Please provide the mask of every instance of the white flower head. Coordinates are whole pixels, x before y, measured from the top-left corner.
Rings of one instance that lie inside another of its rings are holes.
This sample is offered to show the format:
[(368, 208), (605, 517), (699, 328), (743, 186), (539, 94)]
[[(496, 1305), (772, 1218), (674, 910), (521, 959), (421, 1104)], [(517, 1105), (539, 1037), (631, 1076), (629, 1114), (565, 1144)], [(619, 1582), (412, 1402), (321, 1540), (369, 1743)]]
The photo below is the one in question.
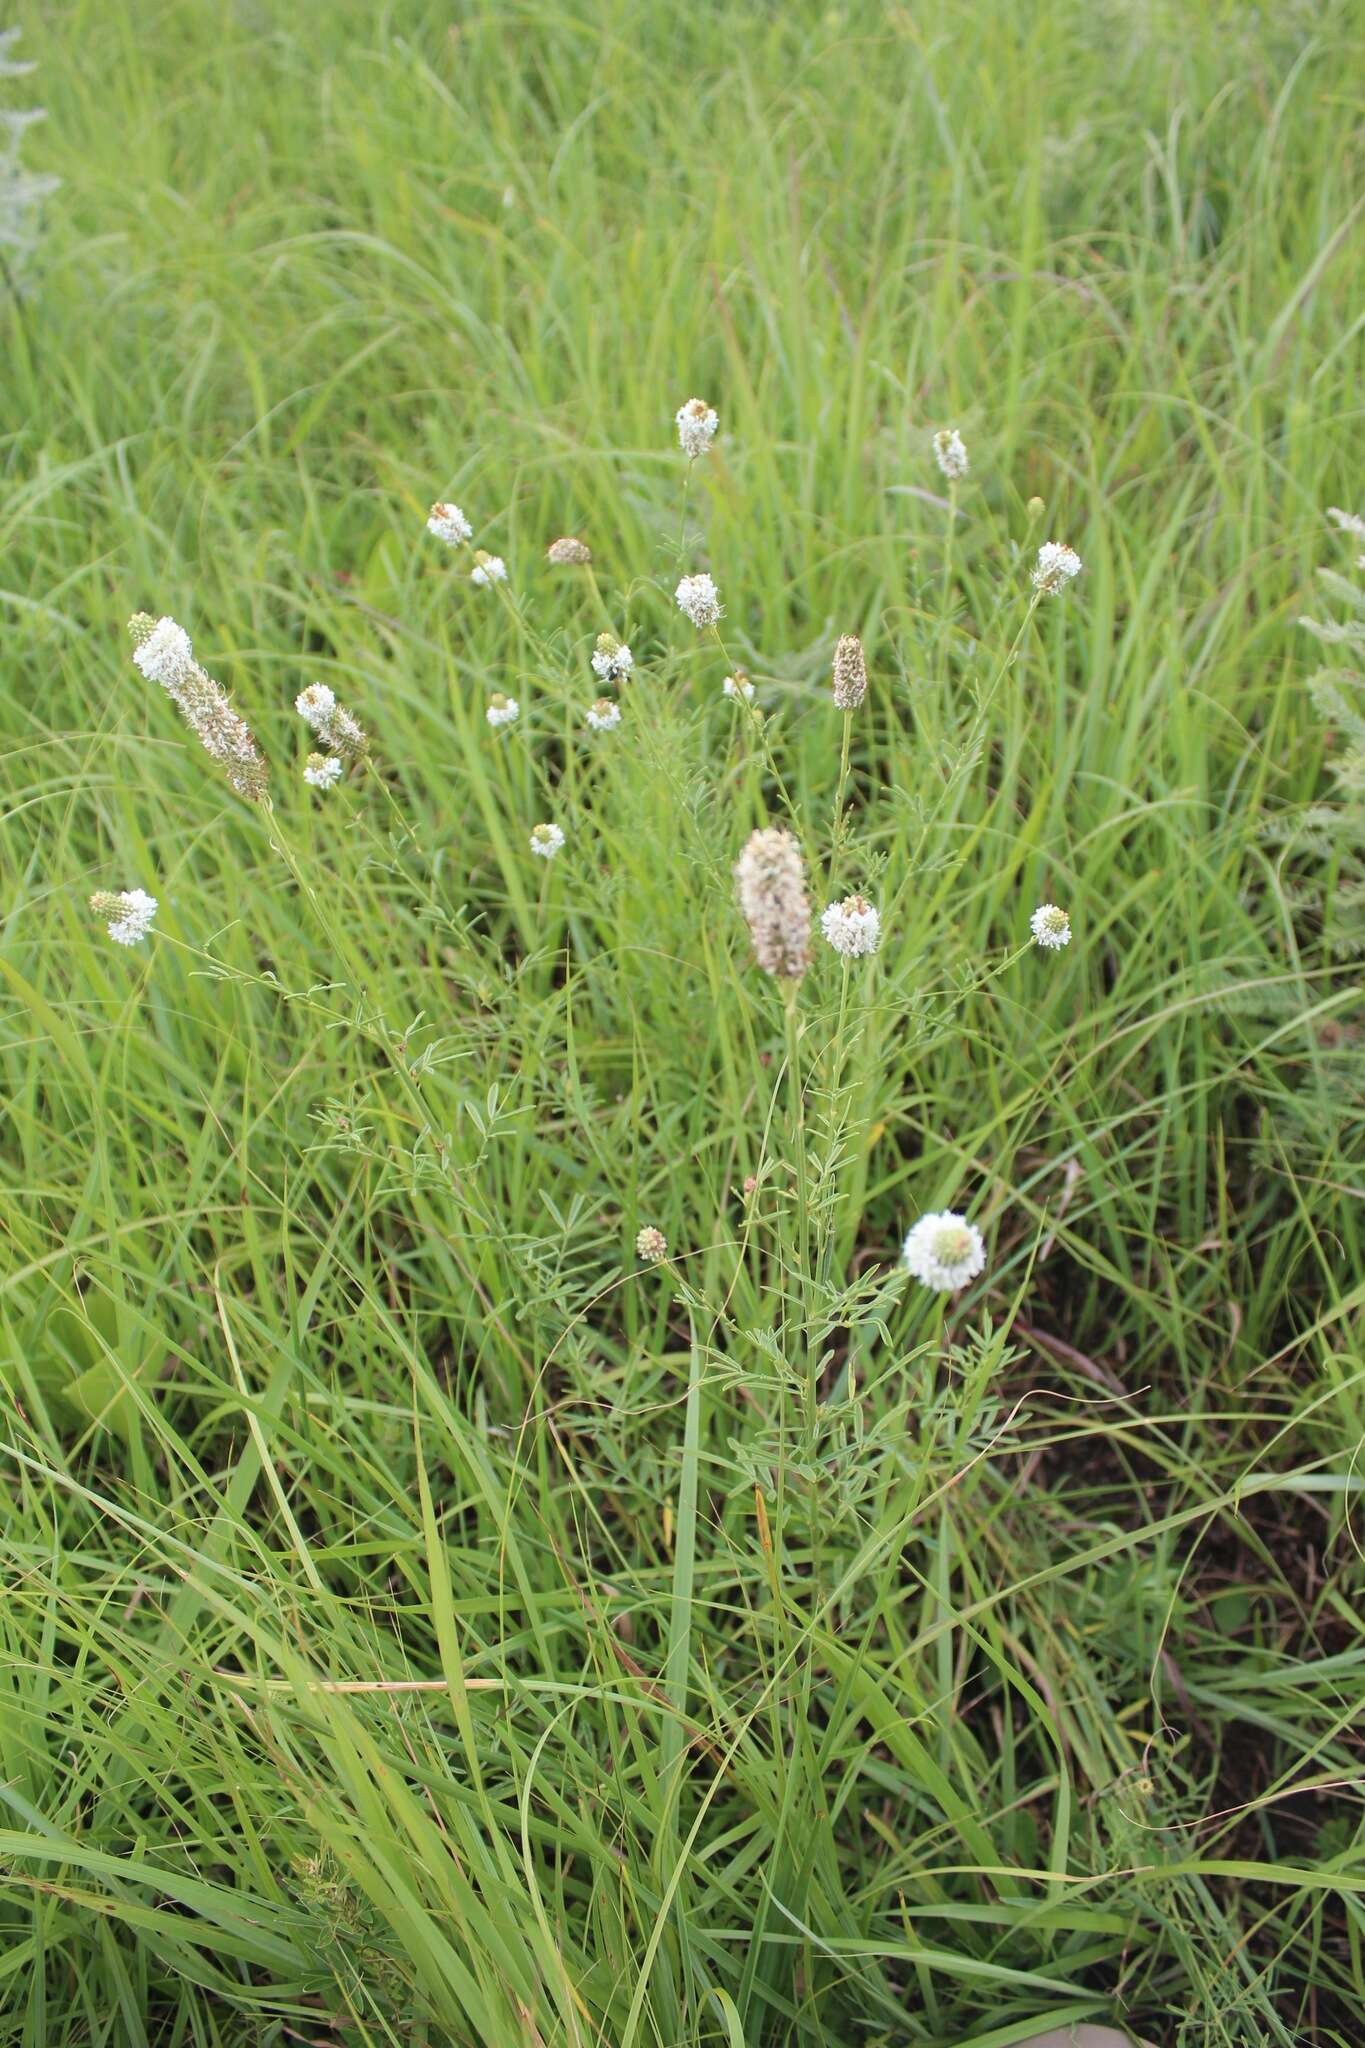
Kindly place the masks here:
[(457, 504), (437, 501), (432, 507), (426, 523), (428, 531), (452, 548), (467, 543), (472, 539), (472, 528), (465, 514)]
[(479, 549), (475, 557), (475, 565), (471, 571), (471, 579), (476, 585), (489, 586), (495, 583), (506, 582), (508, 573), (505, 561), (501, 558)]
[(910, 1273), (927, 1287), (944, 1292), (954, 1291), (964, 1286), (982, 1271), (986, 1262), (986, 1249), (980, 1230), (956, 1212), (938, 1212), (925, 1215), (916, 1222), (904, 1241), (903, 1260)]
[(109, 938), (120, 945), (131, 947), (142, 942), (150, 930), (158, 909), (158, 900), (140, 889), (119, 892), (99, 891), (90, 897), (90, 907), (93, 913), (105, 922)]
[(1365, 542), (1365, 517), (1336, 507), (1327, 507), (1327, 517), (1339, 531), (1358, 541)]
[(656, 1226), (645, 1226), (638, 1232), (635, 1243), (636, 1254), (643, 1261), (650, 1264), (660, 1263), (667, 1255), (667, 1242), (665, 1236)]
[(879, 946), (881, 933), (879, 912), (860, 895), (852, 895), (840, 902), (830, 904), (821, 915), (821, 931), (832, 948), (846, 958), (873, 954)]
[(368, 740), (363, 728), (351, 713), (339, 704), (330, 686), (314, 681), (296, 696), (295, 708), (318, 736), (327, 751), (351, 759), (360, 759), (368, 751)]
[(313, 682), (296, 696), (295, 709), (315, 731), (321, 731), (336, 710), (336, 697), (330, 687), (320, 682)]
[(134, 644), (132, 658), (135, 665), (146, 678), (166, 688), (183, 681), (194, 667), (192, 645), (188, 633), (171, 617), (162, 617)]
[(753, 703), (756, 688), (745, 670), (741, 668), (724, 678), (722, 686), (723, 694), (732, 700)]
[(1043, 904), (1035, 910), (1030, 919), (1030, 928), (1032, 936), (1039, 946), (1047, 950), (1059, 950), (1069, 944), (1071, 937), (1071, 926), (1068, 913), (1053, 904)]
[(495, 729), (505, 728), (515, 723), (520, 714), (519, 701), (498, 691), (491, 697), (486, 712), (487, 723)]
[(561, 536), (550, 543), (547, 549), (547, 561), (553, 566), (573, 566), (589, 564), (592, 559), (591, 548), (584, 542), (575, 536)]
[(1082, 566), (1080, 558), (1067, 544), (1048, 540), (1040, 547), (1032, 579), (1035, 589), (1042, 595), (1058, 594), (1080, 571)]
[(592, 731), (600, 733), (611, 731), (622, 723), (622, 713), (619, 705), (612, 700), (605, 697), (599, 697), (588, 708), (585, 714), (586, 723)]
[(530, 849), (533, 854), (548, 860), (560, 851), (565, 843), (565, 834), (557, 823), (541, 823), (534, 827), (530, 837)]
[(704, 399), (692, 398), (680, 407), (675, 417), (681, 449), (689, 460), (695, 460), (709, 451), (718, 427), (718, 414)]
[(608, 632), (603, 632), (597, 639), (591, 661), (592, 669), (603, 682), (612, 683), (627, 679), (632, 672), (634, 664), (631, 649)]
[(128, 622), (135, 664), (144, 675), (160, 684), (207, 753), (222, 767), (232, 788), (253, 802), (265, 799), (268, 785), (266, 765), (248, 724), (233, 707), (227, 693), (194, 659), (188, 635), (171, 618), (154, 619), (138, 612)]
[(685, 576), (679, 581), (675, 594), (677, 605), (700, 631), (715, 624), (723, 614), (717, 587), (709, 574), (703, 572), (695, 575)]
[(303, 779), (309, 786), (325, 791), (333, 787), (340, 778), (344, 769), (341, 757), (313, 752), (307, 758), (303, 772)]
[(940, 429), (933, 437), (933, 445), (936, 462), (944, 477), (955, 483), (968, 473), (969, 463), (966, 447), (957, 429)]

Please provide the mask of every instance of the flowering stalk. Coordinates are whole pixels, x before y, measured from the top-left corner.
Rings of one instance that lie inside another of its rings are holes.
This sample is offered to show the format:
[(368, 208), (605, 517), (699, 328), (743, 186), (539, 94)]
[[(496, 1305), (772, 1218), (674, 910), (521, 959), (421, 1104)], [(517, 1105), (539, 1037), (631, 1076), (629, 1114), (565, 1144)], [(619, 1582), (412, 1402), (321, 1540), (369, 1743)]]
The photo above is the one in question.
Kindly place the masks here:
[(155, 621), (146, 613), (137, 613), (128, 621), (135, 665), (146, 678), (161, 685), (210, 757), (221, 765), (234, 791), (251, 801), (264, 802), (268, 789), (266, 765), (247, 723), (233, 708), (225, 691), (194, 659), (189, 635), (169, 616)]

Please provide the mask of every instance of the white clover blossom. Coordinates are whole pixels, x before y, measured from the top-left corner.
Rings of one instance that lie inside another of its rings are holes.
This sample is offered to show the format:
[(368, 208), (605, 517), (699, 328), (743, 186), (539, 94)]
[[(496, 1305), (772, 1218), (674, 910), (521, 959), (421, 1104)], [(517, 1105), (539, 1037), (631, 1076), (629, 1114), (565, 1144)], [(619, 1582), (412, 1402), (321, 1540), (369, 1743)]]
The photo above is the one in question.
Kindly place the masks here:
[(597, 639), (591, 661), (592, 668), (602, 681), (612, 683), (628, 679), (635, 664), (630, 646), (619, 641), (610, 632), (603, 632)]
[(943, 476), (951, 482), (957, 482), (968, 473), (969, 463), (966, 447), (957, 428), (940, 430), (933, 436), (933, 445), (936, 462)]
[(1032, 577), (1034, 588), (1042, 595), (1058, 594), (1080, 571), (1082, 566), (1080, 558), (1067, 544), (1048, 540), (1040, 547)]
[(480, 550), (476, 552), (475, 565), (471, 571), (471, 579), (476, 585), (485, 586), (507, 581), (508, 572), (505, 561), (499, 557)]
[(980, 1231), (957, 1212), (935, 1212), (921, 1217), (906, 1236), (903, 1248), (903, 1261), (911, 1274), (928, 1288), (943, 1292), (957, 1291), (978, 1275), (986, 1264), (986, 1248)]
[(745, 670), (741, 668), (724, 678), (722, 685), (723, 694), (732, 700), (753, 703), (756, 688)]
[(486, 712), (487, 723), (495, 729), (505, 728), (515, 723), (520, 714), (519, 701), (498, 691), (490, 698)]
[(834, 950), (845, 957), (857, 957), (874, 953), (880, 944), (881, 924), (878, 911), (861, 896), (856, 894), (828, 906), (821, 915), (820, 924), (823, 935)]
[(638, 1232), (635, 1242), (636, 1255), (644, 1262), (654, 1264), (661, 1262), (667, 1255), (667, 1242), (665, 1236), (656, 1226), (645, 1226)]
[(565, 843), (565, 834), (557, 823), (541, 823), (534, 827), (530, 836), (530, 850), (535, 855), (549, 860), (562, 849)]
[(333, 787), (341, 777), (343, 770), (343, 762), (339, 756), (313, 752), (308, 755), (303, 771), (303, 780), (309, 786), (325, 791)]
[(718, 427), (718, 414), (704, 399), (692, 398), (681, 407), (675, 416), (680, 446), (690, 461), (694, 461), (709, 451)]
[(183, 681), (194, 667), (192, 644), (188, 633), (171, 617), (162, 617), (151, 628), (144, 639), (133, 647), (133, 663), (146, 678), (167, 688)]
[(466, 544), (472, 539), (472, 528), (464, 512), (457, 504), (438, 501), (432, 505), (426, 524), (429, 532), (450, 547)]
[(141, 889), (117, 892), (97, 891), (89, 899), (90, 908), (94, 915), (106, 923), (108, 937), (116, 943), (130, 947), (141, 943), (148, 935), (159, 907), (157, 899)]
[(586, 723), (593, 732), (603, 733), (614, 729), (622, 723), (622, 713), (619, 705), (612, 700), (605, 697), (599, 697), (587, 709), (585, 713)]
[(717, 587), (709, 574), (703, 573), (683, 577), (678, 583), (675, 596), (678, 607), (700, 631), (715, 624), (723, 614)]
[(1052, 904), (1043, 904), (1034, 911), (1030, 919), (1030, 930), (1033, 938), (1039, 946), (1047, 950), (1059, 950), (1069, 944), (1072, 935), (1068, 912)]
[(1336, 507), (1327, 507), (1327, 517), (1339, 531), (1358, 541), (1365, 542), (1365, 517)]

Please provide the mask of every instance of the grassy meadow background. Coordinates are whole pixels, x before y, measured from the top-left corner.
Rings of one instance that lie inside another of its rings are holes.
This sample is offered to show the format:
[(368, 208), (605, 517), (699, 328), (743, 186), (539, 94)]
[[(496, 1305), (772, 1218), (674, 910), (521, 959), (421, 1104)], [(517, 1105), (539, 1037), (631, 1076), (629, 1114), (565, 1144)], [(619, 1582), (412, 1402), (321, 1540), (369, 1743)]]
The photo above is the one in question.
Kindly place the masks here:
[[(30, 2048), (320, 2043), (1007, 2048), (1054, 2024), (1108, 2021), (1161, 2048), (1358, 2044), (1364, 2023), (1361, 1012), (1341, 893), (1357, 867), (1330, 774), (1343, 738), (1314, 711), (1305, 613), (1335, 618), (1359, 547), (1323, 517), (1361, 502), (1360, 42), (1351, 7), (1081, 0), (568, 6), (57, 0), (14, 10), (37, 71), (0, 92), (48, 111), (25, 160), (62, 178), (18, 300), (0, 302), (0, 663), (4, 733), (0, 1732), (0, 2041)], [(748, 831), (792, 802), (821, 906), (840, 750), (828, 660), (838, 633), (863, 635), (872, 687), (853, 723), (845, 874), (882, 908), (883, 948), (847, 985), (824, 945), (799, 991), (796, 1088), (780, 992), (753, 966), (729, 871)], [(238, 800), (131, 660), (123, 622), (139, 608), (179, 618), (272, 760), (273, 814)], [(375, 765), (321, 799), (302, 785), (298, 689), (327, 682), (370, 731)], [(986, 1273), (946, 1303), (897, 1271), (901, 1237), (922, 1211), (957, 1207), (986, 1232)], [(671, 603), (681, 567), (721, 584), (726, 648), (755, 678), (765, 737), (719, 691), (727, 663)], [(1038, 610), (981, 720), (996, 655), (1024, 618), (1033, 549), (1052, 536), (1079, 550), (1084, 575)], [(589, 650), (608, 626), (636, 651), (621, 730), (588, 742)], [(459, 501), (511, 580), (480, 592), (422, 524), (433, 497)], [(85, 898), (139, 885), (162, 903), (147, 947), (110, 946)], [(721, 437), (686, 489), (672, 414), (695, 391), (720, 409)], [(972, 455), (952, 526), (929, 436), (956, 423)], [(1065, 953), (1028, 948), (1028, 913), (1048, 899), (1072, 913)], [(593, 576), (544, 564), (558, 533), (591, 541)], [(568, 833), (548, 868), (526, 849), (539, 818)], [(642, 1270), (633, 1239), (649, 1223), (676, 1257)], [(508, 734), (484, 722), (495, 688), (523, 707)]]

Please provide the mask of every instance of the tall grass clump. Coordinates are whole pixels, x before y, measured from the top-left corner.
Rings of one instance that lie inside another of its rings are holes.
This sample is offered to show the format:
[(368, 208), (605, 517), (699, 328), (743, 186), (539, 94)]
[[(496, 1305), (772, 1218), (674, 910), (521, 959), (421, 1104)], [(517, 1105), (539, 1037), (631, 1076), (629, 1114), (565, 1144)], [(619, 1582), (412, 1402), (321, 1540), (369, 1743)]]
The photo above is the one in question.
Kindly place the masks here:
[(968, 0), (951, 21), (885, 8), (248, 9), (72, 4), (30, 25), (64, 197), (35, 292), (2, 310), (5, 669), (4, 1517), (0, 2038), (16, 2044), (325, 2042), (1005, 2048), (1094, 2021), (1163, 2048), (1353, 2044), (1365, 2004), (1360, 1732), (1361, 1244), (1358, 302), (1347, 8), (1248, 13)]

